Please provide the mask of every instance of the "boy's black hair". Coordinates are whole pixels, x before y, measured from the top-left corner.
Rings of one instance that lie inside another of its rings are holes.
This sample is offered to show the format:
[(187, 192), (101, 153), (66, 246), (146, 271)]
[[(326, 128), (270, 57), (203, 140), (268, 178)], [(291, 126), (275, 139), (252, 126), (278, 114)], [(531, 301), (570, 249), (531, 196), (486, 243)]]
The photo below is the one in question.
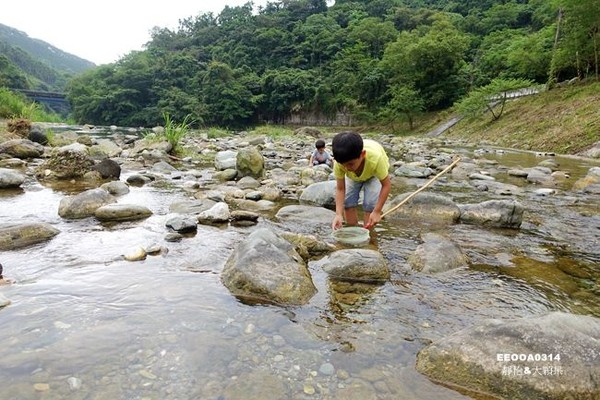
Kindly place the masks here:
[(323, 139), (319, 139), (315, 142), (315, 146), (317, 149), (325, 147), (325, 141)]
[(332, 142), (332, 152), (335, 160), (340, 163), (344, 163), (358, 158), (363, 150), (363, 139), (357, 132), (351, 131), (344, 131), (335, 135)]

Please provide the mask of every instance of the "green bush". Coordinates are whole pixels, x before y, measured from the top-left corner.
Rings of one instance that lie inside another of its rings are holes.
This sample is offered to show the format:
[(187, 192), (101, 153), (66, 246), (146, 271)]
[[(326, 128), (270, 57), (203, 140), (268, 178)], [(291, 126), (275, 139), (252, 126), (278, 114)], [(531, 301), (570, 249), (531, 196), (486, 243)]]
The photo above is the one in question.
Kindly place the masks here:
[(5, 88), (0, 88), (0, 118), (4, 118), (8, 119), (19, 118), (27, 119), (34, 122), (61, 122), (65, 119), (56, 114), (47, 112), (44, 108), (37, 103), (28, 101), (25, 97), (17, 93), (11, 91)]
[(188, 134), (190, 127), (194, 122), (190, 120), (191, 116), (190, 114), (186, 115), (184, 119), (181, 123), (177, 123), (171, 119), (169, 113), (164, 112), (163, 116), (165, 123), (165, 129), (164, 134), (167, 141), (172, 145), (174, 150), (175, 150), (182, 138)]

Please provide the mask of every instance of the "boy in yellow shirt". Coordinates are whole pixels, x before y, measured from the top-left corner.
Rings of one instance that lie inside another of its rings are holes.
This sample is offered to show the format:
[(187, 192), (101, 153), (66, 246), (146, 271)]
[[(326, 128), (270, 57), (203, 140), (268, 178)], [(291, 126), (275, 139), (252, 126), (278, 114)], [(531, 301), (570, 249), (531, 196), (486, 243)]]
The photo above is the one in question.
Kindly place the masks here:
[(342, 225), (345, 217), (347, 225), (358, 225), (357, 209), (360, 191), (363, 190), (364, 227), (369, 229), (380, 222), (382, 209), (387, 199), (391, 189), (391, 183), (389, 175), (389, 159), (383, 147), (375, 141), (368, 139), (363, 140), (359, 133), (351, 131), (337, 133), (332, 142), (332, 151), (334, 159), (334, 175), (336, 179), (336, 215), (332, 222), (332, 229), (339, 229)]

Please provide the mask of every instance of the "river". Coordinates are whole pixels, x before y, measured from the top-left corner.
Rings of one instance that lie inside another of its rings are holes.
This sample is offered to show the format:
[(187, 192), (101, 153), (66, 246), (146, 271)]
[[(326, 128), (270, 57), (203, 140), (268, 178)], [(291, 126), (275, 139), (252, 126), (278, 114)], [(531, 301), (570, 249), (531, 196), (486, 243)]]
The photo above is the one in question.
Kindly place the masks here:
[[(369, 245), (384, 254), (393, 276), (383, 285), (352, 284), (329, 281), (315, 259), (308, 265), (318, 292), (307, 305), (287, 308), (243, 303), (232, 296), (220, 281), (220, 272), (235, 246), (257, 227), (201, 226), (178, 243), (164, 243), (170, 204), (191, 196), (177, 184), (149, 185), (134, 188), (118, 202), (146, 205), (154, 215), (142, 221), (104, 224), (92, 218), (66, 221), (57, 215), (59, 200), (84, 188), (74, 184), (44, 186), (30, 176), (20, 190), (0, 190), (0, 220), (4, 222), (46, 222), (62, 232), (48, 242), (18, 250), (0, 252), (5, 277), (12, 283), (0, 286), (0, 293), (12, 303), (0, 310), (0, 399), (424, 399), (453, 400), (473, 398), (429, 381), (414, 368), (417, 351), (433, 341), (488, 318), (507, 319), (537, 315), (553, 310), (600, 316), (596, 287), (600, 278), (600, 196), (569, 191), (573, 183), (598, 161), (555, 156), (561, 170), (569, 171), (570, 179), (557, 187), (557, 195), (541, 196), (528, 192), (518, 198), (526, 210), (523, 226), (518, 230), (486, 229), (459, 223), (440, 228), (416, 221), (393, 224), (384, 220), (378, 228), (376, 242)], [(472, 266), (452, 274), (428, 275), (412, 272), (405, 259), (419, 243), (419, 234), (434, 229), (449, 234), (470, 256)], [(508, 167), (533, 167), (542, 159), (534, 153), (509, 150), (487, 153), (480, 156)], [(485, 195), (448, 181), (432, 190), (451, 197), (458, 203), (483, 201)], [(169, 252), (130, 263), (121, 257), (130, 249), (154, 243), (167, 247)], [(394, 194), (415, 189), (408, 180), (395, 183)], [(274, 216), (267, 212), (257, 226), (271, 226)], [(456, 151), (472, 157), (476, 148), (456, 146)], [(526, 187), (523, 179), (505, 177), (506, 182)], [(124, 171), (121, 180), (136, 171)]]

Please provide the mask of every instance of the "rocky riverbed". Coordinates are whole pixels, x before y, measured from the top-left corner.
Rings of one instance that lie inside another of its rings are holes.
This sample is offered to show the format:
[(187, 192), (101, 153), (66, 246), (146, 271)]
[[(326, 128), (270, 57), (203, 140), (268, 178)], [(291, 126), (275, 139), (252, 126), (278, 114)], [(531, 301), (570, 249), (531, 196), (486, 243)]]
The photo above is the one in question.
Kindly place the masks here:
[(600, 160), (506, 149), (454, 141), (378, 136), (393, 161), (391, 208), (459, 156), (459, 165), (376, 227), (368, 244), (358, 247), (343, 246), (331, 238), (333, 186), (328, 167), (308, 168), (308, 159), (314, 138), (302, 135), (276, 139), (244, 133), (215, 140), (198, 133), (183, 142), (188, 158), (173, 158), (168, 143), (142, 140), (137, 130), (53, 126), (55, 148), (22, 138), (0, 143), (0, 257), (5, 281), (0, 287), (0, 373), (2, 398), (145, 399), (211, 398), (238, 399), (365, 399), (564, 398), (593, 399), (599, 397), (600, 277)]

